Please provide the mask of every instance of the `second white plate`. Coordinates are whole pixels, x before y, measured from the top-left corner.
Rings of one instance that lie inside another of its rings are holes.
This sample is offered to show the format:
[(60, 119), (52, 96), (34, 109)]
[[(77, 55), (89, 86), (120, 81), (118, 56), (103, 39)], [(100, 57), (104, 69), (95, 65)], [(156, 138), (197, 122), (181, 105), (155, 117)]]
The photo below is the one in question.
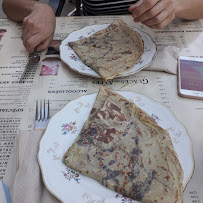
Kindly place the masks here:
[[(64, 40), (62, 42), (60, 46), (60, 56), (61, 60), (65, 63), (73, 70), (81, 74), (90, 76), (98, 78), (100, 78), (100, 75), (89, 67), (84, 64), (73, 50), (68, 46), (68, 42), (76, 41), (81, 39), (86, 38), (99, 31), (104, 29), (110, 25), (108, 24), (103, 24), (101, 25), (94, 25), (85, 27), (79, 30), (73, 32)], [(144, 52), (138, 64), (137, 64), (130, 70), (129, 71), (118, 76), (116, 77), (121, 77), (130, 75), (138, 72), (144, 68), (150, 65), (155, 55), (157, 50), (156, 45), (148, 34), (143, 32), (137, 28), (133, 27), (131, 28), (133, 29), (139, 33), (144, 43)]]

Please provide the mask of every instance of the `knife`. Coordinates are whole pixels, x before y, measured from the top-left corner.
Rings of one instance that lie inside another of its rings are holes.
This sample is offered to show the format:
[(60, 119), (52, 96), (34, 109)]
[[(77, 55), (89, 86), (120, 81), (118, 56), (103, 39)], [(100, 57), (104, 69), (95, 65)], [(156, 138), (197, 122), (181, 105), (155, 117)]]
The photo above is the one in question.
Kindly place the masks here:
[(29, 55), (29, 59), (21, 76), (19, 82), (23, 80), (21, 79), (23, 79), (25, 74), (27, 70), (30, 66), (35, 65), (39, 62), (40, 58), (40, 57), (37, 52), (37, 47), (35, 47), (34, 51), (30, 54)]

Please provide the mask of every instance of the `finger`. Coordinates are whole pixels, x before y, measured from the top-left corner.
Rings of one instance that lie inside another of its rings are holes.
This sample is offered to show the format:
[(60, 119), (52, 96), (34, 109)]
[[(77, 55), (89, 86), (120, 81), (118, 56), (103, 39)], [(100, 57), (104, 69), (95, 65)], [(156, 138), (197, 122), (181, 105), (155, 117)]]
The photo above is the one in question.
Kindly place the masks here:
[(50, 37), (38, 45), (37, 50), (38, 51), (43, 51), (47, 49), (49, 45), (53, 38), (53, 36)]
[(22, 24), (22, 28), (24, 29), (28, 18), (30, 17), (28, 16), (24, 18)]
[(33, 35), (25, 41), (24, 45), (26, 49), (28, 52), (28, 53), (32, 53), (33, 52), (35, 47), (36, 47), (44, 40), (38, 32), (37, 34)]
[(170, 7), (169, 7), (165, 10), (164, 10), (160, 13), (154, 17), (148, 20), (142, 22), (143, 24), (147, 26), (160, 24), (162, 22), (167, 18), (169, 18), (171, 15), (171, 18), (175, 18), (175, 14), (173, 13), (173, 9)]
[(21, 37), (22, 41), (28, 33), (29, 31), (28, 27), (24, 27)]
[(33, 35), (37, 34), (38, 32), (39, 31), (32, 26), (26, 26), (23, 31), (21, 38), (22, 38), (23, 42), (26, 42), (27, 40), (28, 39)]
[(168, 17), (165, 19), (163, 19), (165, 20), (160, 23), (155, 25), (153, 25), (147, 26), (153, 29), (162, 29), (166, 27), (174, 18), (173, 16), (170, 16)]
[(37, 29), (36, 25), (31, 21), (33, 20), (27, 17), (23, 20), (23, 32), (21, 37), (24, 43), (28, 40), (26, 39), (29, 39), (32, 35), (36, 34), (38, 29)]
[(162, 0), (164, 1), (159, 1), (154, 7), (147, 11), (142, 15), (135, 19), (134, 20), (138, 22), (141, 22), (146, 21), (153, 18), (163, 11), (167, 8), (168, 9), (170, 5), (170, 1), (166, 0)]
[(28, 27), (27, 22), (29, 17), (25, 17), (22, 24), (23, 31), (22, 34), (21, 38), (22, 40), (29, 31), (29, 25)]
[[(40, 49), (41, 51), (40, 46), (39, 48), (38, 46), (47, 39), (51, 41), (52, 37), (53, 39), (53, 34), (52, 34), (47, 37), (47, 36), (45, 37), (43, 36), (39, 33), (36, 34), (32, 36), (27, 40), (25, 44), (26, 50), (30, 53), (32, 53), (33, 52), (35, 47), (37, 47), (38, 47), (37, 50), (39, 51)], [(45, 43), (44, 46), (45, 48), (47, 45), (47, 43)]]
[(23, 30), (25, 27), (28, 27), (26, 26), (30, 24), (30, 19), (31, 19), (33, 15), (31, 12), (31, 14), (27, 16), (23, 19), (22, 26)]
[(145, 13), (145, 12), (154, 7), (155, 4), (159, 1), (161, 0), (144, 0), (142, 4), (139, 6), (134, 8), (133, 12), (132, 13), (133, 18), (135, 19), (139, 17)]
[(138, 0), (137, 2), (129, 7), (129, 11), (132, 12), (133, 12), (134, 9), (139, 6), (143, 3), (143, 0)]
[(25, 36), (24, 36), (22, 40), (23, 40), (23, 43), (24, 45), (27, 44), (27, 40), (31, 38), (33, 36), (39, 33), (36, 31), (33, 32), (33, 30), (31, 30), (27, 32)]

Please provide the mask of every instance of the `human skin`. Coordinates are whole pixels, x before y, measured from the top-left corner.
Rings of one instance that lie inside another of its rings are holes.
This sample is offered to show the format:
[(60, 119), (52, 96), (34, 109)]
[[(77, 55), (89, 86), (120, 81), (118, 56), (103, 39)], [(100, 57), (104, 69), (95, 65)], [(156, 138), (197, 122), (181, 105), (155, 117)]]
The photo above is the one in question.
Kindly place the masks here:
[(139, 1), (134, 4), (135, 5), (130, 6), (129, 11), (131, 12), (135, 22), (140, 22), (145, 25), (153, 29), (162, 29), (168, 25), (175, 17), (191, 20), (203, 18), (203, 1), (201, 0), (139, 0)]
[(56, 23), (55, 14), (52, 8), (48, 5), (37, 1), (31, 0), (3, 0), (3, 2), (2, 6), (5, 13), (8, 17), (10, 20), (17, 21), (21, 21), (23, 30), (21, 38), (25, 47), (28, 52), (28, 53), (32, 53), (35, 47), (37, 47), (37, 50), (40, 51), (47, 49), (48, 45), (52, 41), (54, 34)]

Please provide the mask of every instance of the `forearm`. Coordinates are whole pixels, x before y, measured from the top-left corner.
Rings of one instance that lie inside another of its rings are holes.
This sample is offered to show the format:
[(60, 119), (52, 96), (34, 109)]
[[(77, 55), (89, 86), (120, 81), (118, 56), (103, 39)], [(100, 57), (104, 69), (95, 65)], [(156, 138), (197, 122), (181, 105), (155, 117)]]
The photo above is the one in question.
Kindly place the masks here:
[(36, 3), (41, 3), (36, 0), (3, 0), (2, 7), (4, 12), (10, 20), (19, 21), (23, 21), (23, 19), (31, 13), (33, 8), (34, 7)]
[(198, 19), (203, 18), (203, 0), (175, 0), (177, 1), (176, 8), (176, 17), (177, 17), (190, 20)]

